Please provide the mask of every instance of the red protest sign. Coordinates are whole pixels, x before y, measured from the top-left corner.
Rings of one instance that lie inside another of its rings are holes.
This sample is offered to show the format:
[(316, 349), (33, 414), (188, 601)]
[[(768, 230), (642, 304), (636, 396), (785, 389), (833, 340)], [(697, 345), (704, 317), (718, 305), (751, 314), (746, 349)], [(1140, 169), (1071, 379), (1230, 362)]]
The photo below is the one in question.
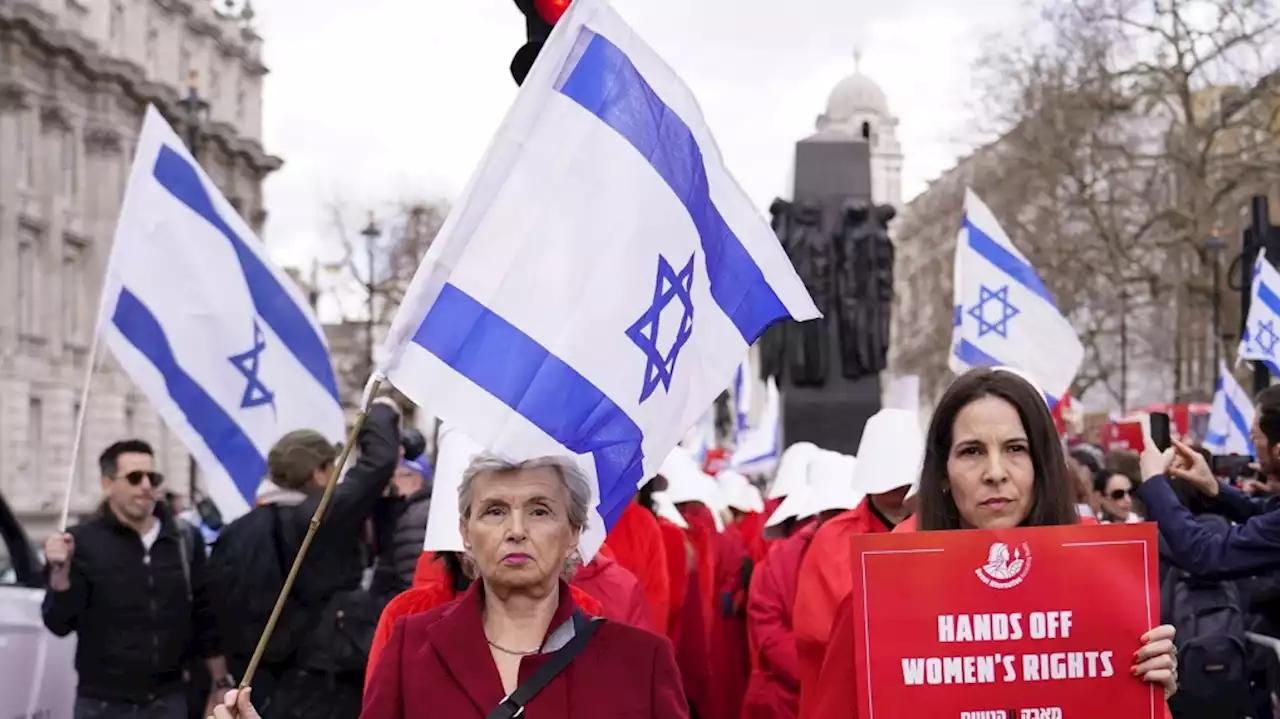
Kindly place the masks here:
[(1156, 525), (1134, 524), (860, 535), (853, 538), (854, 575), (851, 602), (855, 625), (858, 694), (862, 719), (916, 719), (924, 715), (954, 719), (1155, 719), (1163, 715), (1163, 695), (1158, 688), (1138, 681), (1129, 673), (1143, 633), (1158, 624), (1159, 608)]

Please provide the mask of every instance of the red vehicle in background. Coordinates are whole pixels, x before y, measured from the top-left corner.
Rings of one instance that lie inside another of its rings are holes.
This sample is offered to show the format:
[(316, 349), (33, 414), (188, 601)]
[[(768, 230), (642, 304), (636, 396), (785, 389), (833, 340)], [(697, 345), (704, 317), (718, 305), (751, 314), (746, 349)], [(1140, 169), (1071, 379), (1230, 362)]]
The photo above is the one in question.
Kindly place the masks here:
[(1143, 423), (1151, 413), (1164, 413), (1170, 416), (1170, 430), (1174, 439), (1197, 445), (1202, 441), (1206, 433), (1212, 405), (1205, 403), (1184, 403), (1179, 405), (1152, 404), (1124, 418), (1110, 422), (1102, 429), (1101, 446), (1104, 451), (1121, 451), (1140, 452), (1143, 445)]

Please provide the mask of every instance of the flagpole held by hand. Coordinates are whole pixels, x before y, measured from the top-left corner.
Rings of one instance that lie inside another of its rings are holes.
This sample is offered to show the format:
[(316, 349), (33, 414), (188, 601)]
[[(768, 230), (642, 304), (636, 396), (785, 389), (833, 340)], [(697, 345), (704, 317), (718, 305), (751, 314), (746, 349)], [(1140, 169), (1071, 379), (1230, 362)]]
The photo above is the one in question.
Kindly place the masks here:
[(374, 398), (384, 378), (376, 372), (370, 379), (362, 398), (362, 405), (342, 450), (334, 465), (333, 474), (325, 488), (290, 570), (286, 578), (252, 656), (239, 685), (240, 689), (248, 689), (268, 644), (309, 548), (318, 529), (350, 453), (363, 427), (369, 411), (374, 403)]

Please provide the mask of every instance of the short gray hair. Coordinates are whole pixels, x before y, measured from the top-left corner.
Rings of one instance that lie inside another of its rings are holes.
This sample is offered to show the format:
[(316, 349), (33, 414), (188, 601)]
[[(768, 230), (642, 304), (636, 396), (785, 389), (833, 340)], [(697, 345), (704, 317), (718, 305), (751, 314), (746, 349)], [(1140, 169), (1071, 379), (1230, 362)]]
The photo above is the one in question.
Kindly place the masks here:
[(567, 491), (569, 498), (567, 513), (570, 526), (577, 533), (587, 528), (590, 509), (591, 492), (589, 480), (573, 458), (565, 456), (545, 456), (519, 462), (508, 461), (491, 452), (485, 451), (474, 456), (464, 472), (458, 490), (459, 516), (469, 520), (474, 481), (478, 475), (486, 473), (507, 473), (547, 468), (555, 470)]

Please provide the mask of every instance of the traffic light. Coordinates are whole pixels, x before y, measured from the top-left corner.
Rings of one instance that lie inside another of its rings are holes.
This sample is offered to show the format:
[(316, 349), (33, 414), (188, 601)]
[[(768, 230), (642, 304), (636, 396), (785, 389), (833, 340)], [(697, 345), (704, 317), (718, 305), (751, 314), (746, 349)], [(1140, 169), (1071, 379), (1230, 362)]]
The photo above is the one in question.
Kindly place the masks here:
[(525, 17), (527, 26), (527, 43), (517, 51), (511, 63), (510, 69), (513, 77), (518, 85), (522, 84), (542, 47), (548, 38), (555, 24), (567, 9), (572, 0), (513, 0)]

